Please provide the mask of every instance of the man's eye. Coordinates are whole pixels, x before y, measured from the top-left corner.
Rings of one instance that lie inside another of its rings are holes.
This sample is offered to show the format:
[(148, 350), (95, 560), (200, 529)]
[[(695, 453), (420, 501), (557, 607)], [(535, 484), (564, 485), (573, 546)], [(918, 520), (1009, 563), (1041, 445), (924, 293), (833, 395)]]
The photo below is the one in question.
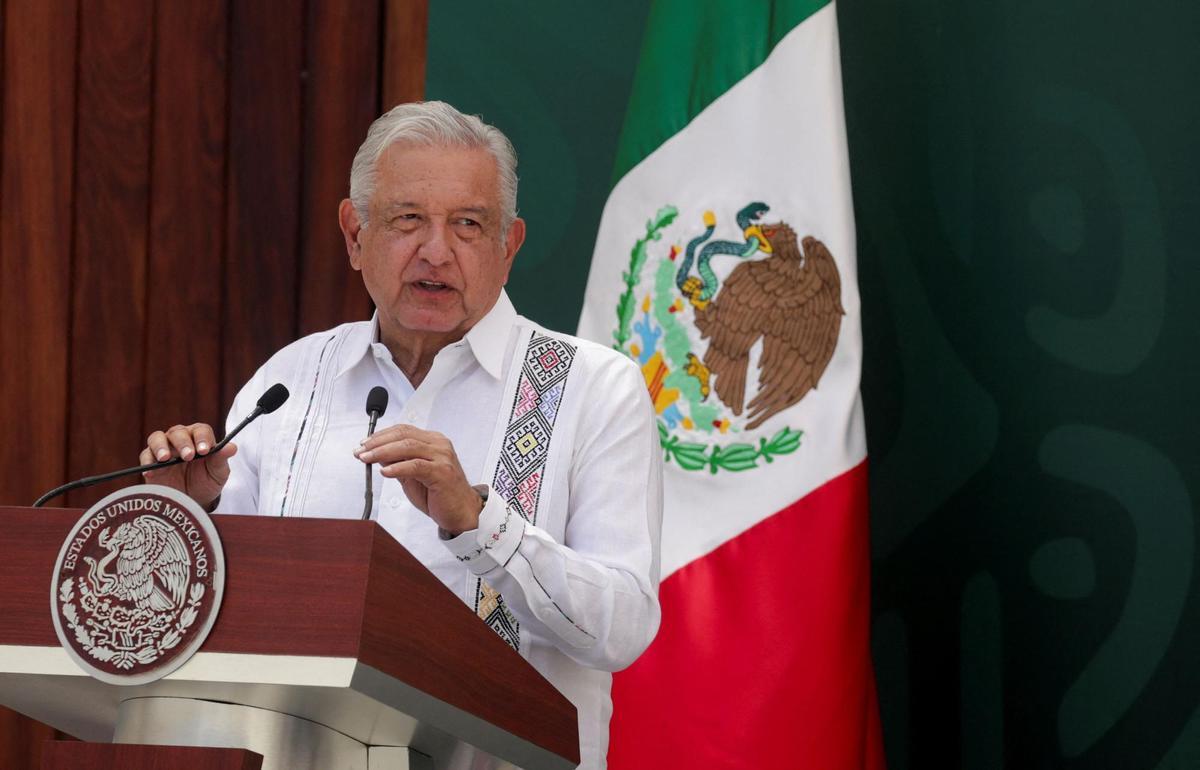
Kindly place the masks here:
[(456, 225), (463, 226), (471, 228), (477, 228), (481, 227), (480, 223), (475, 220), (468, 218), (461, 218), (456, 221)]
[(419, 224), (421, 220), (421, 215), (413, 213), (407, 213), (394, 216), (389, 222), (393, 227), (401, 229), (411, 229)]

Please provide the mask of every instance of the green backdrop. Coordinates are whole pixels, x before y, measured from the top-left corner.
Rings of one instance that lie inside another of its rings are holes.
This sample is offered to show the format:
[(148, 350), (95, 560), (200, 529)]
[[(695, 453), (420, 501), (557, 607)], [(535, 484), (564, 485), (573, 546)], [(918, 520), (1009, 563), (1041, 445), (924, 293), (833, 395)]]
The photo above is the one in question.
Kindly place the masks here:
[[(875, 655), (889, 766), (904, 768), (1200, 768), (1200, 616), (1195, 499), (1200, 481), (1200, 267), (1200, 5), (1180, 2), (843, 3), (838, 7), (858, 234), (865, 345), (863, 385), (871, 459)], [(511, 136), (521, 156), (521, 208), (531, 230), (509, 285), (520, 310), (551, 327), (574, 330), (649, 4), (643, 0), (615, 4), (433, 0), (427, 93), (483, 115)]]

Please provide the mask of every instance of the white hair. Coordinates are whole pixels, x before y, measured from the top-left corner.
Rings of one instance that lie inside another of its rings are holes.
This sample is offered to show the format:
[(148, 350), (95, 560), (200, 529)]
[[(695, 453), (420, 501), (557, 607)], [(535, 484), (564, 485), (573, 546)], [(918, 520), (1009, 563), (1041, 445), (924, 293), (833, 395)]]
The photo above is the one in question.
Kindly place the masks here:
[(401, 143), (425, 146), (442, 146), (486, 149), (497, 161), (502, 232), (506, 231), (517, 215), (516, 204), (518, 180), (516, 171), (517, 159), (513, 145), (499, 129), (485, 123), (477, 116), (464, 114), (445, 102), (427, 101), (400, 104), (376, 119), (369, 127), (366, 138), (355, 155), (350, 174), (350, 199), (362, 225), (367, 226), (369, 203), (375, 190), (379, 159), (391, 144)]

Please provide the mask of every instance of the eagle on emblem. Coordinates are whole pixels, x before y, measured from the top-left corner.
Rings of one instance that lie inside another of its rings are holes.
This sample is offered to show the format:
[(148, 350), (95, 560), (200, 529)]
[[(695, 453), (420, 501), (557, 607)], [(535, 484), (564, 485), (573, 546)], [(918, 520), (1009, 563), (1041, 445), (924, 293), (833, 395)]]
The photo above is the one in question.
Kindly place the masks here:
[[(111, 595), (125, 602), (133, 603), (139, 610), (147, 608), (155, 612), (171, 611), (181, 606), (185, 600), (189, 576), (190, 558), (187, 548), (178, 531), (157, 517), (143, 514), (132, 521), (121, 524), (110, 537), (106, 528), (98, 538), (98, 543), (110, 552), (98, 562), (90, 557), (83, 557), (89, 568), (87, 578), (98, 596)], [(116, 559), (116, 575), (107, 574), (106, 569)]]
[[(834, 353), (844, 312), (841, 300), (840, 275), (833, 257), (823, 242), (810, 236), (798, 242), (794, 228), (783, 222), (761, 225), (738, 221), (746, 226), (747, 242), (754, 238), (768, 257), (738, 264), (709, 302), (695, 304), (695, 324), (704, 339), (711, 340), (702, 361), (713, 378), (711, 388), (736, 416), (748, 409), (748, 429), (754, 429), (774, 415), (799, 402), (818, 383)], [(757, 394), (745, 405), (747, 373), (751, 349), (761, 338), (763, 346), (759, 366)], [(754, 203), (755, 210), (741, 212), (756, 220), (768, 207)]]

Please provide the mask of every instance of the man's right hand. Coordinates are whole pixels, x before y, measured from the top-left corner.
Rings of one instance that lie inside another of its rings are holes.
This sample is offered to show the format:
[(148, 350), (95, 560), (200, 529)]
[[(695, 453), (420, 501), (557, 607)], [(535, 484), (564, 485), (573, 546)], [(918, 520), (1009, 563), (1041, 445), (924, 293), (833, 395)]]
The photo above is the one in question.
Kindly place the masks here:
[(179, 457), (185, 462), (160, 470), (143, 473), (146, 482), (167, 486), (183, 492), (193, 498), (205, 509), (209, 509), (219, 496), (230, 474), (228, 460), (238, 451), (235, 444), (228, 444), (217, 453), (208, 454), (216, 443), (212, 427), (202, 422), (186, 426), (177, 425), (164, 431), (156, 431), (147, 438), (147, 445), (140, 454), (139, 462), (143, 465)]

